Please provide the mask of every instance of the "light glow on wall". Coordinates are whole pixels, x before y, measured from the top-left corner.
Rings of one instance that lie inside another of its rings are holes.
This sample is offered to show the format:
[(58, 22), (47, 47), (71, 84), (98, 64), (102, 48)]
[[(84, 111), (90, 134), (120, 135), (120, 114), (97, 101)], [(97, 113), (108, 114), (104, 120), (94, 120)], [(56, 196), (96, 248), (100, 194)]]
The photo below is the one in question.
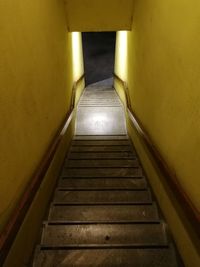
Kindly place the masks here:
[(82, 39), (81, 32), (72, 32), (72, 56), (73, 70), (73, 74), (74, 80), (78, 80), (81, 75), (83, 70), (83, 56), (82, 43)]
[(117, 34), (117, 39), (118, 48), (117, 46), (118, 52), (118, 68), (120, 68), (120, 71), (116, 71), (121, 74), (120, 75), (121, 78), (126, 81), (127, 79), (127, 65), (128, 47), (128, 32), (126, 31), (119, 31)]

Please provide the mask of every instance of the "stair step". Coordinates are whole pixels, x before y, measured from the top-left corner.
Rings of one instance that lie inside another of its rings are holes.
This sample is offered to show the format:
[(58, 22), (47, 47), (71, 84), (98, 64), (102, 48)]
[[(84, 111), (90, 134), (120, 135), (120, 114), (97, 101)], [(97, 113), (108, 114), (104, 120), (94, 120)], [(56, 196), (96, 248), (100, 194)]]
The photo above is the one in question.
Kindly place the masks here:
[(110, 100), (112, 101), (82, 101), (79, 103), (79, 107), (86, 106), (98, 106), (96, 107), (103, 106), (122, 106), (122, 104), (121, 103), (117, 101), (114, 101)]
[(139, 223), (131, 224), (79, 224), (58, 225), (49, 223), (44, 226), (41, 244), (45, 246), (55, 247), (57, 248), (62, 247), (77, 248), (81, 247), (84, 248), (88, 247), (92, 248), (103, 247), (125, 247), (123, 246), (132, 247), (144, 247), (146, 246), (151, 247), (166, 246), (167, 244), (166, 232), (164, 223), (155, 223), (143, 224)]
[(84, 152), (86, 153), (82, 152), (83, 153), (72, 152), (71, 154), (70, 152), (68, 159), (81, 159), (87, 160), (85, 159), (105, 159), (103, 160), (110, 159), (136, 159), (136, 156), (131, 152), (112, 152), (108, 153), (100, 152), (97, 153), (93, 152), (88, 152), (90, 153)]
[(78, 249), (56, 250), (51, 250), (39, 248), (38, 249), (35, 255), (36, 257), (33, 267), (56, 267), (54, 266), (70, 267), (122, 267), (177, 267), (176, 256), (173, 247), (160, 248), (154, 249), (149, 248), (141, 249), (136, 248), (116, 249)]
[(75, 178), (90, 178), (88, 177), (102, 178), (111, 177), (109, 178), (115, 177), (120, 178), (124, 177), (128, 178), (141, 177), (142, 175), (142, 169), (140, 168), (95, 168), (81, 168), (77, 169), (75, 168), (73, 169), (63, 169), (62, 176), (62, 177)]
[(82, 100), (79, 102), (79, 106), (83, 105), (84, 103), (85, 105), (89, 104), (98, 105), (96, 106), (103, 104), (121, 104), (120, 101), (116, 101), (112, 99), (106, 100), (98, 99), (94, 100), (95, 99), (91, 100)]
[(113, 146), (126, 145), (130, 146), (131, 145), (129, 140), (75, 140), (72, 142), (72, 146)]
[(100, 99), (95, 99), (97, 100), (92, 99), (91, 101), (87, 100), (81, 100), (79, 103), (78, 108), (83, 105), (87, 105), (85, 106), (92, 104), (93, 104), (93, 105), (98, 107), (100, 105), (118, 105), (122, 106), (122, 103), (119, 101), (115, 101), (112, 99), (110, 99), (107, 101)]
[(130, 190), (123, 191), (117, 191), (119, 190), (113, 191), (72, 191), (56, 190), (54, 197), (54, 202), (66, 202), (67, 204), (72, 203), (125, 203), (147, 203), (152, 201), (150, 192), (148, 190), (136, 191), (128, 191)]
[(95, 107), (104, 106), (123, 106), (121, 105), (123, 104), (118, 101), (111, 101), (113, 100), (108, 101), (104, 101), (98, 100), (100, 101), (80, 101), (78, 107), (79, 109), (82, 106), (86, 106), (93, 105), (94, 107), (97, 106)]
[(75, 135), (73, 139), (74, 140), (127, 140), (129, 139), (127, 135)]
[(66, 205), (68, 206), (58, 205), (52, 205), (50, 211), (49, 220), (54, 221), (65, 221), (69, 222), (76, 221), (100, 221), (98, 222), (107, 221), (111, 221), (109, 222), (118, 221), (153, 221), (158, 220), (158, 213), (157, 208), (155, 203), (148, 205), (125, 205), (121, 206), (111, 205), (104, 206), (104, 205), (93, 206), (89, 205), (82, 206)]
[(138, 167), (140, 166), (138, 160), (136, 159), (112, 159), (108, 160), (102, 159), (97, 159), (99, 160), (94, 159), (84, 160), (86, 159), (73, 160), (69, 159), (65, 161), (64, 167), (65, 169), (70, 168), (88, 168), (92, 167), (93, 168), (97, 168), (102, 167), (100, 168), (115, 167), (121, 167), (125, 168), (132, 167)]
[(108, 93), (104, 93), (102, 96), (102, 94), (98, 94), (97, 90), (95, 93), (95, 94), (90, 93), (85, 95), (83, 95), (83, 96), (80, 101), (80, 102), (83, 101), (97, 101), (95, 100), (109, 101), (113, 100), (114, 101), (119, 101), (119, 100), (114, 93), (111, 92), (107, 94)]
[(117, 99), (116, 99), (115, 95), (111, 95), (108, 97), (107, 98), (103, 97), (91, 97), (91, 94), (89, 99), (88, 97), (83, 97), (80, 101), (79, 103), (84, 102), (93, 102), (100, 103), (97, 101), (108, 102), (112, 102), (110, 101), (117, 102), (121, 102)]
[(147, 187), (146, 182), (144, 178), (137, 179), (131, 178), (84, 178), (78, 179), (80, 178), (72, 179), (68, 178), (64, 178), (59, 180), (59, 187), (64, 187), (67, 189), (118, 189), (122, 189), (120, 190), (127, 189), (144, 189)]
[(73, 152), (117, 152), (115, 151), (124, 152), (134, 152), (133, 148), (132, 147), (128, 145), (124, 145), (124, 146), (119, 145), (117, 146), (72, 146), (70, 151)]

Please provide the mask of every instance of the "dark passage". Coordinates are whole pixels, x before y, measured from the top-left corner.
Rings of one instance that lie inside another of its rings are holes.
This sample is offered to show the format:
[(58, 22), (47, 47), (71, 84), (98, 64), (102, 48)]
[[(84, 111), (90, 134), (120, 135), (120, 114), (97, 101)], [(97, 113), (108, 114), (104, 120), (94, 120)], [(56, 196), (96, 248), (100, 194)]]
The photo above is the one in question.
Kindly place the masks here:
[(83, 45), (84, 63), (86, 79), (86, 85), (100, 81), (109, 78), (113, 76), (114, 64), (115, 49), (116, 33), (114, 32), (90, 32), (88, 33), (82, 33)]

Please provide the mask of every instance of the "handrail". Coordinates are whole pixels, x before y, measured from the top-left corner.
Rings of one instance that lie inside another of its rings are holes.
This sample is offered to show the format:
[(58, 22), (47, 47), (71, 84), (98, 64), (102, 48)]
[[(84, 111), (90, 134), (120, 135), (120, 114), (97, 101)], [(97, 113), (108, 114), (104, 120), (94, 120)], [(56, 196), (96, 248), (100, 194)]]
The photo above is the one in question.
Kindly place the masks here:
[(147, 147), (152, 157), (156, 163), (160, 171), (165, 179), (166, 183), (175, 195), (181, 207), (183, 207), (186, 215), (189, 219), (199, 236), (200, 236), (200, 212), (195, 206), (181, 185), (177, 178), (176, 174), (169, 166), (159, 151), (149, 135), (136, 115), (132, 109), (129, 94), (127, 83), (122, 80), (118, 75), (114, 73), (113, 75), (116, 80), (120, 82), (123, 88), (125, 93), (127, 109), (129, 117), (134, 127), (143, 141)]
[(70, 107), (71, 111), (73, 109), (75, 105), (76, 91), (77, 88), (79, 83), (81, 83), (85, 76), (85, 74), (83, 74), (78, 80), (73, 83), (72, 90), (71, 100)]
[(74, 110), (75, 106), (75, 96), (77, 87), (79, 83), (83, 80), (85, 75), (83, 74), (73, 85), (73, 89), (74, 91), (71, 96), (71, 104), (70, 109), (68, 113), (62, 123), (57, 133), (48, 148), (33, 176), (30, 183), (29, 183), (24, 192), (18, 203), (17, 207), (12, 214), (9, 219), (4, 229), (0, 234), (0, 266), (2, 266), (6, 258), (10, 248), (18, 232), (21, 225), (32, 202), (38, 190), (49, 167), (51, 163), (57, 149), (73, 117)]

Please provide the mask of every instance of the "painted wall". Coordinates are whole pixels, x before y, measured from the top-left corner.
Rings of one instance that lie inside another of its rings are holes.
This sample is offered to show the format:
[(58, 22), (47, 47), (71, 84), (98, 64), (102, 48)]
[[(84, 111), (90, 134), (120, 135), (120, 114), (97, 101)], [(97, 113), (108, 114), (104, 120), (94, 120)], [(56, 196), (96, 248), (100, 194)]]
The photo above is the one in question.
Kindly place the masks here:
[[(1, 90), (0, 99), (0, 119), (1, 125), (0, 140), (0, 231), (2, 230), (34, 172), (37, 168), (44, 154), (69, 110), (72, 86), (73, 82), (83, 73), (82, 52), (82, 45), (75, 43), (74, 33), (67, 33), (67, 26), (64, 2), (59, 0), (28, 1), (20, 0), (2, 0), (0, 4), (0, 86)], [(35, 201), (42, 198), (45, 204), (39, 209), (30, 209), (28, 216), (33, 216), (25, 220), (25, 225), (21, 229), (16, 241), (24, 239), (34, 226), (38, 229), (42, 217), (57, 175), (68, 145), (73, 133), (73, 123), (65, 139), (65, 148), (60, 148), (44, 181), (48, 185), (41, 196), (36, 199), (32, 206), (40, 207), (40, 202)], [(11, 254), (16, 263), (10, 266), (25, 266), (27, 258), (24, 248), (30, 253), (33, 239), (27, 243), (18, 243), (18, 253)], [(78, 87), (79, 96), (84, 86), (84, 82)], [(76, 59), (79, 63), (74, 64), (74, 49), (76, 49)], [(76, 33), (79, 42), (81, 39), (80, 33)], [(37, 219), (32, 214), (37, 214)]]
[[(137, 0), (134, 5), (133, 30), (125, 33), (121, 32), (118, 36), (115, 72), (128, 83), (133, 109), (161, 153), (169, 165), (176, 173), (180, 183), (198, 210), (200, 210), (200, 181), (199, 177), (200, 169), (199, 161), (200, 157), (200, 110), (199, 106), (200, 100), (200, 78), (199, 74), (200, 64), (200, 19), (200, 4), (198, 0), (186, 1), (177, 0), (161, 1), (145, 1)], [(200, 266), (199, 245), (199, 240), (192, 231), (185, 217), (180, 217), (181, 212), (175, 203), (171, 194), (153, 166), (152, 161), (141, 141), (129, 124), (129, 130), (148, 175), (172, 230), (179, 249), (184, 259), (186, 266)], [(117, 81), (115, 85), (123, 99), (123, 94)], [(125, 49), (120, 49), (121, 44)]]

